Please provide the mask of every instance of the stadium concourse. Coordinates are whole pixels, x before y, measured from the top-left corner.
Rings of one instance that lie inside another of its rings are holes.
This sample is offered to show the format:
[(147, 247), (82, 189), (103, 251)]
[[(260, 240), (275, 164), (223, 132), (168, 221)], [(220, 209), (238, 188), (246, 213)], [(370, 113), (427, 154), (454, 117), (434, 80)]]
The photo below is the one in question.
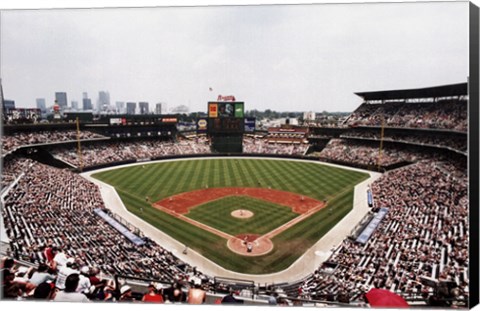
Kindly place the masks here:
[[(151, 126), (83, 127), (80, 135), (72, 129), (72, 124), (22, 127), (5, 125), (5, 134), (2, 138), (2, 255), (2, 298), (83, 301), (89, 300), (126, 301), (150, 299), (158, 292), (164, 301), (183, 302), (193, 288), (223, 297), (243, 280), (252, 280), (250, 292), (267, 294), (278, 303), (296, 304), (316, 302), (363, 304), (365, 294), (371, 287), (384, 288), (401, 295), (410, 303), (437, 306), (465, 307), (469, 295), (468, 258), (469, 228), (468, 218), (467, 137), (467, 92), (465, 83), (422, 89), (358, 93), (365, 101), (344, 123), (335, 128), (309, 125), (305, 140), (293, 142), (297, 137), (268, 137), (264, 133), (256, 138), (244, 136), (244, 156), (284, 157), (294, 161), (319, 161), (368, 171), (371, 178), (355, 187), (354, 209), (288, 269), (271, 275), (243, 275), (225, 270), (128, 212), (112, 187), (90, 178), (92, 171), (77, 175), (78, 168), (105, 170), (122, 165), (143, 165), (148, 161), (185, 161), (192, 157), (212, 157), (209, 139), (200, 135), (188, 140), (170, 124), (159, 124), (153, 132)], [(82, 158), (78, 157), (75, 138), (82, 142)], [(64, 291), (54, 299), (53, 287)], [(262, 287), (255, 282), (270, 284)]]

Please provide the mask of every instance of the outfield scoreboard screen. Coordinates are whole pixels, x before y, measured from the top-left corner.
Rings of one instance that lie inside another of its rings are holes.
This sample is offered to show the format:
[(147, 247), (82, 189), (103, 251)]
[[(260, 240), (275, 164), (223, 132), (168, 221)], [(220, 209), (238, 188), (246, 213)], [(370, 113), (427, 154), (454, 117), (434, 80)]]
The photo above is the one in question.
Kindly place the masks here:
[(244, 118), (244, 102), (208, 102), (208, 118)]
[(239, 133), (239, 134), (244, 132), (244, 119), (242, 118), (214, 118), (216, 119), (211, 119), (209, 123), (208, 122), (209, 128), (209, 132), (214, 133), (212, 132), (219, 133)]
[(219, 101), (215, 102), (208, 102), (208, 132), (211, 133), (238, 134), (242, 134), (245, 130), (244, 106), (244, 102), (230, 101)]

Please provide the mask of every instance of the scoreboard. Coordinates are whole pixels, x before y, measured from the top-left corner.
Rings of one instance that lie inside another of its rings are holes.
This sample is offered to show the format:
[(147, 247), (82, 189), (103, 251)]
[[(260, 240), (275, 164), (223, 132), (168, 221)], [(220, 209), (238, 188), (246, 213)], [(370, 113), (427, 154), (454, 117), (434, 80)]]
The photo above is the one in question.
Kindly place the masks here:
[(244, 131), (244, 119), (242, 118), (215, 118), (217, 119), (210, 120), (209, 125), (210, 125), (209, 130), (211, 133), (243, 133)]
[(208, 118), (244, 118), (244, 102), (208, 102)]
[(208, 102), (208, 109), (207, 116), (209, 117), (202, 120), (198, 120), (197, 125), (197, 130), (200, 131), (202, 130), (207, 132), (211, 140), (212, 151), (222, 153), (242, 153), (243, 149), (243, 135), (245, 131), (245, 127), (244, 102), (237, 102), (233, 96), (222, 96), (220, 94), (216, 102)]
[(208, 132), (211, 134), (215, 133), (234, 134), (243, 134), (245, 129), (244, 110), (244, 102), (208, 102), (208, 123), (207, 121)]

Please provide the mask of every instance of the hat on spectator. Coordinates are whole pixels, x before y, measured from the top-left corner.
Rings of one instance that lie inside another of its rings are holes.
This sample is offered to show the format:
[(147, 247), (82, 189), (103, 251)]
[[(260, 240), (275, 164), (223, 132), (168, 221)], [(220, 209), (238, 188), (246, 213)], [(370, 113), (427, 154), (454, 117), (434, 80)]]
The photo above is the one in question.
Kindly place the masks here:
[(155, 284), (155, 286), (156, 290), (160, 290), (166, 288), (167, 286), (161, 283), (159, 283)]
[(88, 266), (83, 266), (82, 268), (81, 266), (80, 272), (83, 274), (87, 275), (89, 274), (89, 270), (90, 270)]
[(127, 285), (123, 285), (120, 291), (120, 292), (122, 295), (128, 292), (129, 291), (131, 291), (131, 287)]

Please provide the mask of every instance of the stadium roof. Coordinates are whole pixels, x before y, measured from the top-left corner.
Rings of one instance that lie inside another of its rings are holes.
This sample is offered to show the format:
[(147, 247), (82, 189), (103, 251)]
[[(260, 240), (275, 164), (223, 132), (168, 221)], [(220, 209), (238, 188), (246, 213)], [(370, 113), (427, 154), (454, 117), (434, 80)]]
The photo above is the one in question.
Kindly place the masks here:
[(413, 89), (395, 90), (391, 90), (371, 92), (360, 92), (355, 94), (363, 98), (365, 101), (370, 100), (387, 100), (398, 99), (421, 98), (428, 98), (443, 97), (454, 96), (467, 95), (468, 92), (467, 83), (461, 83), (457, 84), (453, 84), (425, 88)]

